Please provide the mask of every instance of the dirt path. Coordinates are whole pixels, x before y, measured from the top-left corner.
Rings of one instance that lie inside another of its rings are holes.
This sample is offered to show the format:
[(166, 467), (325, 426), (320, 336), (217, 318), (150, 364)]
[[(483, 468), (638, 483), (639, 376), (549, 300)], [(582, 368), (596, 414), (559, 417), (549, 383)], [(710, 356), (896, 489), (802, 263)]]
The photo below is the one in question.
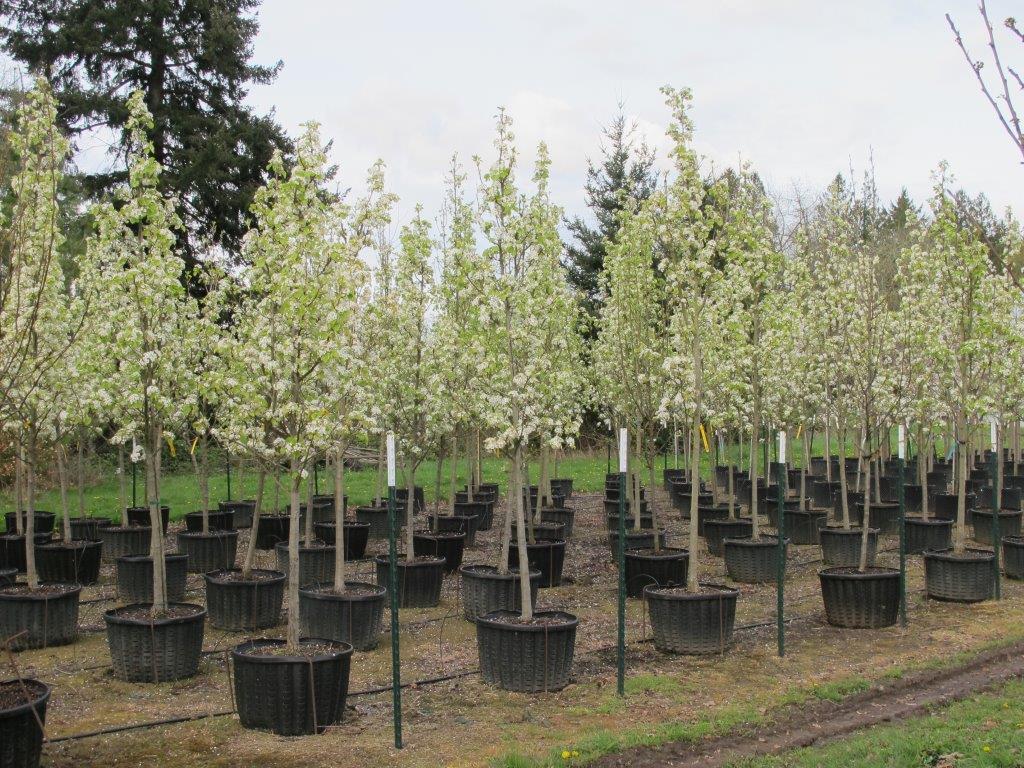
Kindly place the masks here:
[(742, 729), (722, 737), (700, 742), (674, 742), (655, 748), (636, 748), (600, 759), (593, 764), (602, 768), (643, 766), (647, 768), (698, 766), (705, 768), (721, 767), (744, 758), (778, 753), (827, 742), (874, 725), (924, 715), (931, 708), (948, 704), (1011, 679), (1024, 676), (1024, 642), (995, 651), (983, 653), (965, 665), (934, 671), (915, 673), (846, 698), (839, 702), (823, 701), (787, 709), (773, 723), (755, 728)]

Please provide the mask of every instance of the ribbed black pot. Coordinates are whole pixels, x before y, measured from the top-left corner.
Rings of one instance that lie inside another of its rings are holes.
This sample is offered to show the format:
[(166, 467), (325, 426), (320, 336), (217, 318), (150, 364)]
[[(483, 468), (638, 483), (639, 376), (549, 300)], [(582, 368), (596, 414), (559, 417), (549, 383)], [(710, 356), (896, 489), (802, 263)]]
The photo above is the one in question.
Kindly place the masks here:
[[(396, 562), (398, 583), (398, 599), (400, 608), (419, 608), (434, 607), (439, 604), (444, 574), (445, 559), (441, 557), (418, 557), (411, 562), (400, 555)], [(390, 585), (389, 562), (388, 556), (380, 555), (375, 558), (377, 583), (387, 589)]]
[(100, 529), (100, 538), (103, 543), (102, 558), (109, 562), (114, 561), (123, 556), (147, 554), (150, 550), (151, 532), (151, 527), (137, 527), (107, 526)]
[[(425, 510), (425, 501), (424, 490), (422, 486), (415, 486), (414, 491), (414, 513), (419, 514)], [(396, 488), (395, 495), (396, 501), (404, 510), (408, 494), (408, 489), (404, 487)]]
[(236, 578), (242, 572), (237, 569), (205, 572), (206, 601), (210, 624), (217, 629), (232, 631), (252, 631), (274, 627), (279, 624), (286, 581), (286, 575), (280, 571), (255, 569), (251, 572), (259, 577), (243, 581)]
[[(824, 526), (819, 530), (823, 561), (827, 566), (838, 567), (859, 567), (863, 528), (853, 528), (847, 530), (840, 527)], [(879, 530), (871, 527), (868, 532), (868, 543), (867, 562), (868, 566), (874, 566), (877, 550)]]
[[(779, 516), (778, 511), (778, 505), (776, 500), (770, 499), (766, 504), (764, 509), (771, 527), (778, 527)], [(809, 507), (798, 498), (788, 498), (783, 500), (783, 511), (799, 511)], [(759, 507), (759, 513), (762, 511)]]
[(95, 541), (100, 540), (100, 529), (110, 525), (110, 521), (105, 518), (92, 518), (70, 517), (71, 536), (72, 540), (81, 541)]
[[(208, 512), (209, 526), (209, 531), (233, 531), (236, 527), (234, 521), (234, 510), (212, 510)], [(186, 530), (189, 532), (201, 532), (203, 528), (202, 523), (202, 511), (186, 513), (185, 518)]]
[[(388, 525), (388, 509), (386, 505), (376, 506), (369, 505), (356, 507), (356, 521), (370, 523), (370, 538), (377, 539), (387, 539), (389, 534)], [(397, 511), (399, 530), (405, 518)]]
[(8, 568), (0, 568), (0, 588), (12, 585), (16, 582), (18, 572), (16, 568)]
[[(606, 528), (610, 531), (617, 531), (619, 518), (618, 514), (611, 514), (606, 516)], [(641, 529), (652, 529), (654, 524), (653, 518), (650, 514), (646, 515), (642, 514), (640, 519)], [(627, 529), (634, 527), (634, 519), (631, 513), (627, 513), (625, 521)]]
[(726, 505), (702, 505), (698, 507), (698, 536), (705, 536), (705, 523), (709, 520), (724, 520), (729, 518), (729, 507)]
[[(687, 493), (679, 493), (674, 495), (672, 500), (674, 508), (679, 511), (683, 520), (688, 520), (690, 515), (691, 503), (691, 494)], [(701, 493), (697, 495), (698, 510), (713, 506), (714, 502), (714, 498), (712, 494), (708, 493)]]
[(413, 543), (414, 555), (418, 557), (427, 556), (444, 558), (445, 562), (444, 573), (454, 573), (462, 564), (466, 542), (466, 535), (458, 531), (449, 531), (436, 534), (429, 530), (420, 530), (413, 533)]
[[(564, 530), (564, 525), (560, 523), (550, 522), (533, 522), (534, 539), (546, 539), (550, 540), (559, 539), (565, 539)], [(518, 539), (518, 525), (513, 521), (511, 528), (511, 540), (514, 544)], [(528, 525), (527, 530), (530, 530)]]
[[(863, 518), (863, 510), (864, 496), (863, 492), (858, 492), (851, 490), (847, 490), (847, 500), (851, 525), (857, 526), (861, 525)], [(840, 493), (836, 493), (833, 498), (832, 506), (834, 519), (841, 522), (842, 516), (842, 499)]]
[(140, 619), (126, 614), (141, 607), (149, 608), (151, 604), (135, 604), (106, 611), (104, 617), (106, 624), (108, 645), (111, 655), (113, 673), (116, 678), (131, 682), (163, 682), (191, 677), (197, 673), (202, 649), (206, 611), (202, 606), (184, 603), (171, 603), (175, 607), (186, 607), (192, 611), (188, 616)]
[(994, 553), (987, 550), (967, 549), (964, 556), (958, 556), (951, 550), (924, 552), (926, 594), (933, 599), (957, 602), (978, 602), (992, 598), (994, 593)]
[[(941, 519), (955, 521), (957, 517), (957, 494), (950, 494), (940, 493), (930, 497), (929, 501), (934, 510), (934, 517)], [(974, 494), (966, 494), (965, 499), (965, 509), (968, 511), (977, 506)]]
[(812, 505), (816, 508), (827, 508), (832, 506), (834, 496), (840, 488), (840, 483), (836, 481), (828, 481), (824, 479), (820, 479), (812, 482), (810, 487), (811, 499)]
[[(618, 515), (620, 506), (618, 499), (609, 499), (605, 498), (603, 503), (606, 515), (610, 517)], [(650, 516), (649, 502), (646, 500), (641, 500), (640, 505), (641, 517)], [(628, 498), (625, 505), (627, 516), (633, 516), (633, 507)]]
[(869, 525), (878, 528), (881, 535), (898, 535), (899, 531), (899, 505), (896, 503), (887, 503), (871, 502), (869, 512), (870, 518)]
[(551, 523), (563, 526), (560, 538), (571, 539), (574, 525), (575, 510), (569, 507), (561, 508), (546, 507), (541, 509), (540, 514), (542, 523)]
[[(751, 538), (733, 539), (723, 539), (723, 557), (728, 575), (734, 581), (745, 583), (763, 583), (775, 581), (777, 576), (778, 550), (778, 536), (762, 534), (758, 541)], [(788, 550), (789, 539), (787, 537), (783, 551), (783, 557)]]
[(922, 507), (922, 486), (918, 484), (904, 484), (904, 500), (906, 512), (920, 512)]
[[(534, 544), (527, 543), (527, 553), (528, 563), (531, 570), (535, 569), (541, 572), (539, 585), (542, 589), (561, 585), (566, 546), (565, 540), (537, 540)], [(518, 546), (511, 546), (509, 550), (509, 564), (514, 567), (520, 566)]]
[[(5, 534), (0, 537), (0, 568), (13, 568), (20, 573), (26, 573), (26, 567), (25, 536), (18, 534)], [(52, 533), (37, 533), (34, 537), (37, 546), (47, 543), (52, 539)]]
[(687, 549), (666, 547), (658, 552), (652, 550), (628, 550), (624, 553), (625, 563), (626, 596), (633, 598), (641, 598), (646, 586), (670, 586), (685, 585), (688, 573), (689, 553)]
[(813, 510), (788, 510), (784, 511), (785, 519), (785, 534), (791, 543), (799, 545), (820, 544), (819, 530), (827, 518), (827, 512), (823, 510)]
[(567, 500), (573, 495), (574, 478), (556, 478), (550, 480), (552, 492), (561, 496)]
[(44, 733), (41, 726), (45, 726), (46, 710), (51, 691), (49, 686), (35, 679), (0, 680), (0, 691), (11, 690), (27, 699), (18, 705), (0, 709), (0, 766), (7, 768), (37, 768), (40, 763)]
[[(487, 500), (476, 500), (472, 502), (456, 500), (453, 505), (453, 510), (454, 516), (476, 517), (476, 522), (474, 528), (474, 543), (475, 541), (475, 531), (480, 530), (489, 530), (493, 513), (493, 503)], [(481, 526), (486, 523), (486, 527)]]
[(257, 525), (256, 548), (262, 550), (273, 550), (277, 544), (288, 541), (290, 520), (288, 515), (267, 515), (261, 514)]
[[(345, 557), (347, 561), (359, 560), (364, 559), (370, 533), (370, 524), (351, 521), (345, 521), (344, 527)], [(316, 536), (327, 544), (336, 545), (336, 524), (333, 522), (315, 523), (314, 528)]]
[(266, 730), (281, 736), (309, 735), (319, 733), (343, 720), (348, 691), (353, 648), (350, 644), (313, 639), (301, 641), (330, 646), (331, 652), (316, 656), (288, 655), (260, 655), (260, 647), (284, 645), (284, 640), (258, 639), (248, 641), (235, 647), (232, 652), (234, 693), (240, 723), (244, 728)]
[(238, 532), (234, 530), (217, 530), (206, 534), (199, 532), (179, 532), (177, 537), (178, 551), (188, 556), (187, 567), (189, 573), (201, 573), (234, 568), (237, 551)]
[[(149, 508), (144, 506), (128, 507), (125, 511), (127, 519), (127, 525), (134, 527), (150, 527), (151, 521)], [(161, 506), (161, 515), (163, 532), (166, 536), (170, 519), (170, 510), (168, 506)]]
[[(333, 583), (335, 563), (335, 546), (311, 546), (299, 545), (299, 583), (300, 587), (318, 586)], [(275, 547), (277, 563), (277, 569), (287, 575), (289, 571), (289, 545), (285, 542), (279, 542)]]
[(388, 591), (382, 586), (360, 582), (346, 581), (346, 586), (356, 591), (339, 594), (333, 591), (333, 585), (312, 589), (300, 589), (300, 631), (303, 636), (319, 638), (348, 643), (356, 650), (365, 651), (374, 649), (378, 644), (382, 629), (382, 620)]
[(219, 510), (231, 511), (233, 514), (233, 523), (235, 529), (250, 528), (255, 511), (255, 500), (234, 500), (230, 501), (222, 501), (218, 503)]
[[(116, 562), (116, 588), (118, 599), (126, 603), (151, 603), (153, 599), (153, 578), (152, 559), (147, 555), (127, 555), (118, 558)], [(167, 580), (167, 598), (169, 602), (180, 602), (184, 600), (186, 588), (188, 556), (177, 553), (165, 554), (165, 569)]]
[[(620, 497), (619, 494), (619, 486), (617, 481), (611, 484), (606, 484), (605, 493), (605, 501), (618, 501)], [(647, 498), (645, 489), (642, 486), (639, 492), (641, 501), (645, 501)], [(632, 498), (632, 491), (627, 489), (626, 497), (628, 503)]]
[(900, 571), (890, 568), (870, 568), (861, 574), (855, 567), (837, 567), (821, 570), (819, 574), (826, 619), (833, 626), (848, 628), (880, 628), (896, 624), (900, 600)]
[(49, 585), (63, 588), (58, 592), (43, 591), (33, 592), (22, 592), (20, 587), (13, 586), (0, 589), (0, 638), (7, 639), (12, 650), (19, 650), (57, 646), (72, 643), (77, 637), (77, 627), (81, 586), (74, 584)]
[(749, 537), (752, 533), (753, 524), (750, 518), (741, 518), (727, 519), (712, 519), (704, 521), (703, 526), (705, 540), (709, 553), (715, 556), (722, 556), (722, 540), (727, 537), (732, 538), (738, 538)]
[(478, 490), (485, 493), (491, 493), (495, 501), (499, 498), (500, 492), (498, 483), (488, 483), (484, 482), (478, 486)]
[(731, 642), (733, 631), (738, 590), (720, 585), (702, 584), (703, 591), (692, 593), (677, 587), (647, 587), (644, 591), (644, 597), (647, 603), (656, 648), (664, 652), (695, 655), (723, 653)]
[(908, 554), (919, 554), (927, 550), (943, 550), (951, 547), (953, 520), (930, 518), (926, 520), (918, 517), (907, 517), (905, 521), (906, 531), (906, 550)]
[(42, 582), (60, 582), (87, 585), (95, 584), (99, 579), (102, 541), (73, 541), (69, 543), (59, 542), (37, 546), (35, 551), (36, 563), (39, 577)]
[[(429, 529), (441, 532), (456, 532), (465, 534), (465, 547), (471, 547), (475, 545), (475, 539), (478, 528), (479, 518), (474, 515), (427, 515)], [(435, 517), (439, 526), (435, 529)]]
[(557, 611), (544, 611), (533, 614), (541, 623), (526, 624), (513, 622), (520, 614), (510, 611), (501, 610), (489, 613), (476, 620), (481, 678), (487, 683), (505, 690), (524, 692), (544, 692), (561, 690), (569, 683), (579, 620), (571, 614)]
[[(627, 528), (625, 542), (625, 547), (626, 551), (638, 549), (650, 549), (654, 547), (654, 533), (653, 529), (649, 529), (638, 532)], [(618, 530), (608, 531), (608, 545), (613, 557), (617, 557), (618, 535)], [(660, 546), (665, 546), (667, 542), (667, 533), (664, 529), (660, 529), (658, 537)]]
[[(978, 543), (990, 546), (993, 544), (993, 524), (994, 514), (989, 510), (974, 509), (972, 515), (973, 537)], [(999, 518), (1000, 537), (1005, 536), (1020, 536), (1021, 530), (1022, 512), (1017, 510), (1008, 510), (1004, 509), (1000, 511)]]
[[(35, 533), (53, 533), (55, 522), (55, 514), (50, 512), (36, 510), (34, 514), (34, 529)], [(8, 512), (4, 514), (7, 533), (13, 533), (17, 531), (17, 513), (13, 512)], [(27, 511), (22, 511), (21, 515), (22, 531), (24, 531), (27, 524)]]
[(1007, 577), (1015, 579), (1024, 579), (1024, 536), (1015, 536), (1002, 538), (1002, 555), (1004, 572)]
[[(521, 611), (521, 595), (520, 576), (518, 568), (510, 568), (508, 574), (500, 575), (494, 566), (484, 565), (464, 565), (460, 569), (463, 609), (464, 616), (469, 622), (495, 610)], [(530, 578), (531, 604), (536, 604), (537, 593), (541, 574), (539, 570), (530, 569)]]
[[(313, 521), (314, 525), (319, 522), (327, 522), (335, 519), (335, 514), (333, 498), (313, 501)], [(304, 502), (300, 504), (299, 512), (301, 525), (304, 528), (308, 505)]]

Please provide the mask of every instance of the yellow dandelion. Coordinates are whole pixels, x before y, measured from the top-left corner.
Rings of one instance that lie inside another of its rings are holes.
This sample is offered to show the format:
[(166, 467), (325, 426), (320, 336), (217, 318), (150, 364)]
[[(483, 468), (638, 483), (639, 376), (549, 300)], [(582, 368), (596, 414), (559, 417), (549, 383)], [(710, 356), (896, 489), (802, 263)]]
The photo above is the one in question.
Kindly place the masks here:
[(568, 750), (564, 750), (561, 752), (561, 756), (563, 760), (567, 760), (571, 758), (571, 754)]
[(983, 751), (987, 753), (991, 751), (991, 747), (987, 745), (986, 745), (984, 746), (983, 747)]

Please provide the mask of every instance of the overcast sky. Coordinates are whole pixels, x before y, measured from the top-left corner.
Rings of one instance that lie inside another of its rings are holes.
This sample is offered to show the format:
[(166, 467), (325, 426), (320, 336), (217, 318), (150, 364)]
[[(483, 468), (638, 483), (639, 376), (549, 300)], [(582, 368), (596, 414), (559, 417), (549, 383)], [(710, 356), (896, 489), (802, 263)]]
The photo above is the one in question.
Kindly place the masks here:
[[(504, 105), (513, 118), (523, 157), (532, 157), (537, 140), (547, 140), (553, 157), (553, 197), (570, 213), (583, 210), (583, 185), (587, 156), (596, 156), (600, 131), (622, 105), (653, 144), (663, 150), (667, 113), (657, 88), (665, 83), (693, 88), (697, 148), (717, 164), (747, 158), (776, 190), (821, 187), (838, 171), (854, 167), (860, 174), (872, 151), (881, 193), (891, 199), (905, 185), (919, 200), (927, 197), (935, 164), (946, 158), (963, 187), (988, 194), (997, 207), (1023, 208), (1024, 169), (953, 42), (943, 14), (949, 10), (978, 54), (983, 53), (984, 34), (974, 0), (864, 1), (807, 0), (634, 0), (630, 2), (549, 0), (396, 2), (392, 1), (263, 0), (255, 56), (262, 64), (281, 59), (285, 64), (275, 84), (254, 90), (250, 98), (261, 110), (273, 107), (289, 132), (310, 118), (322, 122), (344, 182), (359, 186), (366, 168), (377, 156), (387, 161), (391, 186), (402, 198), (401, 217), (407, 220), (417, 200), (436, 212), (450, 154), (490, 156), (495, 110)], [(991, 0), (990, 11), (999, 33), (1003, 17), (1021, 12), (1018, 3)], [(1004, 49), (1023, 64), (1020, 48), (1005, 37)]]

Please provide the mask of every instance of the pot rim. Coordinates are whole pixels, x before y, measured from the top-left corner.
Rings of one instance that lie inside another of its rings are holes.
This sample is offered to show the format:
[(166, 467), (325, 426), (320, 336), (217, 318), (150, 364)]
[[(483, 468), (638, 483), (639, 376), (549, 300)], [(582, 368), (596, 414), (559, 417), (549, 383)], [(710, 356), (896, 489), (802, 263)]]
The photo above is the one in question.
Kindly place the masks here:
[[(922, 554), (923, 559), (931, 559), (946, 562), (988, 562), (995, 559), (995, 553), (991, 550), (975, 548), (966, 548), (964, 553), (973, 553), (973, 557), (963, 557), (956, 554), (952, 548), (938, 550), (925, 550)], [(980, 557), (976, 555), (984, 555)]]
[(82, 589), (82, 585), (65, 582), (52, 582), (46, 584), (47, 587), (55, 587), (59, 586), (64, 588), (63, 592), (55, 594), (9, 593), (5, 590), (15, 587), (24, 587), (26, 584), (20, 584), (10, 585), (6, 587), (0, 587), (0, 599), (8, 601), (42, 602), (61, 599), (75, 595), (79, 595)]
[(104, 619), (107, 624), (126, 626), (167, 626), (179, 624), (199, 623), (203, 621), (207, 614), (206, 608), (198, 604), (190, 603), (169, 602), (168, 606), (184, 606), (199, 609), (196, 613), (187, 616), (169, 617), (157, 619), (143, 620), (125, 617), (119, 614), (125, 611), (142, 607), (151, 607), (153, 603), (134, 603), (104, 611)]
[(738, 598), (741, 590), (725, 585), (706, 582), (699, 582), (700, 587), (718, 590), (718, 594), (702, 592), (694, 593), (687, 592), (681, 593), (668, 593), (663, 590), (675, 590), (681, 587), (677, 586), (645, 585), (642, 593), (646, 599), (652, 598), (668, 601), (690, 601), (713, 600), (723, 597), (731, 597)]
[[(414, 556), (414, 560), (411, 563), (408, 558), (400, 553), (397, 558), (396, 563), (398, 567), (417, 568), (431, 568), (444, 566), (447, 562), (446, 558), (438, 556), (425, 555), (419, 556)], [(374, 560), (377, 564), (390, 565), (390, 555), (375, 555)]]
[(188, 531), (184, 530), (177, 533), (178, 538), (184, 537), (187, 539), (203, 539), (226, 538), (237, 537), (239, 533), (237, 529), (217, 529), (204, 533), (201, 531)]
[[(127, 555), (122, 555), (116, 558), (116, 561), (124, 561), (134, 563), (144, 561), (151, 561), (152, 557), (148, 554), (131, 554)], [(184, 553), (173, 552), (165, 553), (165, 561), (169, 561), (176, 562), (187, 559), (188, 555)]]
[(565, 631), (577, 628), (581, 620), (577, 616), (566, 611), (554, 610), (534, 611), (534, 617), (549, 617), (562, 619), (562, 623), (554, 625), (550, 624), (537, 625), (515, 624), (495, 620), (500, 616), (514, 616), (521, 615), (519, 612), (505, 609), (501, 609), (489, 612), (481, 616), (476, 617), (475, 623), (497, 628), (501, 630), (540, 633), (555, 631)]
[(204, 579), (208, 583), (214, 583), (219, 585), (232, 586), (236, 585), (245, 586), (256, 584), (274, 584), (282, 582), (287, 578), (284, 572), (274, 569), (268, 569), (253, 568), (251, 572), (266, 573), (273, 574), (274, 578), (269, 579), (244, 581), (238, 580), (223, 580), (217, 577), (221, 574), (237, 572), (241, 572), (242, 568), (231, 568), (229, 569), (220, 569), (202, 574)]
[(306, 664), (312, 662), (332, 661), (353, 656), (354, 648), (350, 643), (316, 638), (300, 638), (299, 645), (312, 643), (332, 646), (336, 648), (335, 652), (328, 654), (320, 654), (313, 656), (268, 656), (245, 652), (259, 646), (276, 646), (285, 645), (287, 641), (282, 639), (266, 638), (256, 638), (246, 640), (232, 648), (231, 655), (234, 660), (244, 659), (247, 663), (268, 664)]
[(334, 584), (322, 585), (315, 590), (308, 587), (300, 587), (300, 596), (316, 600), (344, 602), (368, 602), (383, 599), (387, 594), (387, 588), (381, 585), (361, 581), (345, 580), (346, 586), (351, 585), (370, 588), (377, 590), (372, 594), (351, 595), (339, 594), (332, 591)]
[(625, 557), (630, 557), (641, 560), (652, 560), (685, 559), (689, 559), (689, 552), (688, 548), (663, 546), (659, 553), (642, 553), (642, 551), (637, 549), (625, 549)]
[[(766, 546), (774, 548), (778, 547), (778, 535), (761, 533), (761, 540), (756, 541), (751, 537), (724, 537), (722, 541), (723, 546), (727, 544), (731, 544), (735, 546), (752, 547), (757, 547)], [(784, 546), (788, 546), (791, 542), (790, 537), (785, 537), (783, 541)]]
[[(23, 678), (20, 682), (41, 686), (43, 688), (42, 692), (33, 700), (8, 709), (0, 709), (0, 715), (7, 717), (13, 717), (30, 710), (36, 710), (47, 702), (52, 692), (52, 687), (48, 684), (41, 681), (35, 678)], [(5, 683), (16, 682), (14, 679), (0, 681), (0, 683)]]
[[(485, 563), (474, 563), (460, 566), (459, 573), (467, 574), (484, 579), (501, 580), (518, 579), (520, 574), (518, 566), (509, 566), (509, 573), (505, 574), (498, 573), (496, 567)], [(529, 574), (530, 580), (540, 580), (542, 573), (537, 569), (530, 569)]]
[(869, 566), (875, 569), (875, 572), (867, 573), (855, 572), (851, 573), (847, 572), (844, 573), (836, 572), (847, 568), (842, 566), (835, 566), (820, 570), (818, 574), (820, 578), (827, 579), (856, 580), (881, 580), (890, 579), (894, 577), (898, 579), (900, 573), (899, 569), (880, 566)]

